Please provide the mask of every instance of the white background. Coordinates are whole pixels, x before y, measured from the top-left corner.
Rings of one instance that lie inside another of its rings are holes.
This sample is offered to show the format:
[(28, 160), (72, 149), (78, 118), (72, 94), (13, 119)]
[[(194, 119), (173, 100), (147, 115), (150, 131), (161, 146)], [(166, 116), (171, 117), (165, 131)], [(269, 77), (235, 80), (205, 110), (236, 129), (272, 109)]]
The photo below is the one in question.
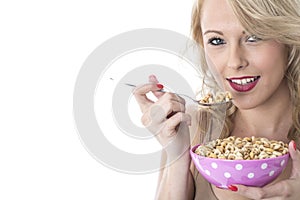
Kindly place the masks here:
[(7, 200), (28, 199), (32, 200), (51, 199), (83, 199), (87, 200), (100, 199), (153, 199), (156, 185), (157, 173), (142, 175), (132, 175), (119, 173), (103, 166), (92, 157), (84, 148), (77, 133), (72, 111), (73, 91), (77, 75), (84, 61), (95, 48), (111, 37), (126, 31), (141, 28), (162, 28), (172, 30), (186, 35), (190, 35), (190, 18), (193, 1), (171, 0), (135, 0), (93, 1), (89, 0), (81, 1), (54, 0), (50, 1), (30, 1), (13, 0), (0, 2), (0, 8), (0, 111), (0, 199)]

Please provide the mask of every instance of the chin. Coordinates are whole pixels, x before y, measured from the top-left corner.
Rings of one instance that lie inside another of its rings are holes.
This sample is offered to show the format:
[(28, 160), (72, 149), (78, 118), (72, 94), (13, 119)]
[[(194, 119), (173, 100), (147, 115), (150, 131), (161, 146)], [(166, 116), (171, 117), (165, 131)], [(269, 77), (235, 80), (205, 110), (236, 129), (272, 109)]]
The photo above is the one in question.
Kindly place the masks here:
[(247, 110), (255, 108), (257, 105), (258, 104), (254, 102), (248, 99), (249, 100), (244, 101), (238, 100), (234, 100), (233, 103), (238, 109), (243, 110)]

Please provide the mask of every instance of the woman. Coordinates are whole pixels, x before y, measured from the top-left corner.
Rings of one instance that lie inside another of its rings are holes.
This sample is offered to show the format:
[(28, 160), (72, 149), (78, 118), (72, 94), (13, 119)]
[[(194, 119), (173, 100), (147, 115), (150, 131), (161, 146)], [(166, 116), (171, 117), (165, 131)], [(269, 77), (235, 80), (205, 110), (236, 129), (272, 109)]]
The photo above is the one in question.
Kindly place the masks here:
[[(222, 133), (222, 137), (235, 136), (245, 137), (250, 135), (279, 140), (289, 143), (289, 149), (291, 160), (284, 172), (273, 183), (261, 188), (251, 187), (240, 185), (230, 185), (228, 190), (217, 188), (205, 181), (197, 171), (190, 167), (191, 161), (187, 147), (190, 145), (189, 128), (192, 118), (186, 111), (184, 100), (171, 93), (161, 93), (156, 91), (163, 88), (154, 75), (149, 77), (149, 83), (137, 88), (134, 93), (143, 113), (142, 121), (156, 136), (161, 145), (166, 146), (175, 138), (180, 141), (165, 150), (162, 160), (162, 164), (173, 162), (161, 170), (159, 180), (157, 192), (157, 199), (284, 199), (299, 199), (300, 177), (300, 153), (295, 146), (299, 146), (300, 126), (300, 23), (300, 1), (296, 0), (281, 1), (275, 0), (253, 0), (249, 1), (227, 0), (198, 0), (193, 11), (192, 30), (194, 40), (203, 47), (205, 58), (202, 71), (206, 75), (212, 67), (221, 79), (221, 85), (233, 95), (233, 104), (229, 109), (225, 127)], [(151, 91), (159, 98), (156, 102), (149, 100), (145, 94)], [(156, 115), (157, 108), (161, 108), (165, 111)], [(179, 152), (183, 155), (174, 161)], [(192, 145), (200, 142), (196, 140)]]

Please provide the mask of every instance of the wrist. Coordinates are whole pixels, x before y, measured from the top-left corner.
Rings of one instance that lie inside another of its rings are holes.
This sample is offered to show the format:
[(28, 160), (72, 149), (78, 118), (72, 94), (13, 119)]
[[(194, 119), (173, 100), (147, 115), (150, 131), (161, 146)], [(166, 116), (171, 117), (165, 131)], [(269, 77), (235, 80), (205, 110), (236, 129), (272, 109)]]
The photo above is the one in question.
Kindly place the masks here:
[(189, 153), (189, 149), (186, 150), (180, 154), (179, 154), (175, 156), (176, 155), (169, 156), (168, 154), (167, 159), (167, 163), (165, 163), (169, 166), (173, 166), (173, 165), (182, 167), (186, 167), (189, 168), (191, 160), (190, 154)]

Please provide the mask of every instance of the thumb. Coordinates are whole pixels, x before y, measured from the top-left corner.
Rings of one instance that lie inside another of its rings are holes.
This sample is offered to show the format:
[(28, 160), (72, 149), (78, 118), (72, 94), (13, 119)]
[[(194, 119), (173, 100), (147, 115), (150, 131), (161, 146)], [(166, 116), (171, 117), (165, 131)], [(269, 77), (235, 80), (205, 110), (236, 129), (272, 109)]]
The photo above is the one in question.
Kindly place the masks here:
[(154, 75), (150, 75), (149, 78), (149, 82), (154, 83), (159, 83), (159, 82), (156, 76)]
[(293, 178), (300, 177), (300, 153), (298, 149), (297, 151), (296, 143), (295, 141), (291, 141), (289, 144), (289, 150), (290, 156), (292, 160), (292, 171), (291, 178)]
[[(152, 83), (158, 84), (159, 82), (156, 76), (154, 75), (150, 75), (149, 78), (149, 82)], [(155, 98), (160, 98), (164, 93), (159, 91), (155, 92), (152, 93), (157, 97)], [(163, 87), (164, 86), (160, 84), (161, 87)], [(160, 88), (162, 89), (164, 88)]]

